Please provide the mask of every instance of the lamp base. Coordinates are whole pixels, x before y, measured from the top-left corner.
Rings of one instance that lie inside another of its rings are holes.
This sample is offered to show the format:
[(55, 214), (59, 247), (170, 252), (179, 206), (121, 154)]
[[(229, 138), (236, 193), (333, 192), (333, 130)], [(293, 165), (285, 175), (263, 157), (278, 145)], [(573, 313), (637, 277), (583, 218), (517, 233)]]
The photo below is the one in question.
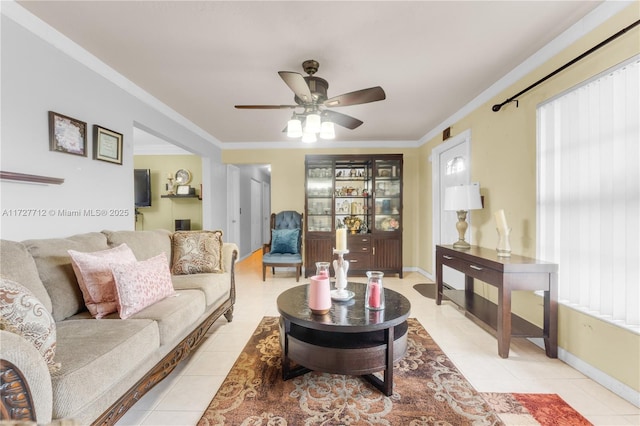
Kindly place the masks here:
[(458, 249), (470, 249), (471, 245), (467, 242), (464, 240), (459, 240), (453, 244), (453, 248)]
[(453, 244), (453, 248), (458, 249), (470, 249), (470, 244), (465, 241), (465, 234), (468, 227), (466, 220), (467, 215), (467, 211), (463, 210), (458, 210), (457, 213), (458, 221), (456, 224), (456, 228), (458, 232), (459, 236), (458, 237), (458, 241)]

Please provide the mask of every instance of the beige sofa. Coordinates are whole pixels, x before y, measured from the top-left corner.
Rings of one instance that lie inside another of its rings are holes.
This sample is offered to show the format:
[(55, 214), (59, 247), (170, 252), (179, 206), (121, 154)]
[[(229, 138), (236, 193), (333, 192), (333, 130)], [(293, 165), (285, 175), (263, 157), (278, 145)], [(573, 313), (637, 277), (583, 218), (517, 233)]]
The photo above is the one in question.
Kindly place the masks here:
[(164, 252), (171, 262), (171, 232), (159, 231), (105, 231), (75, 235), (68, 238), (31, 240), (20, 242), (2, 240), (0, 247), (0, 275), (4, 278), (19, 283), (33, 293), (54, 317), (57, 338), (54, 361), (61, 364), (59, 370), (51, 373), (42, 355), (32, 343), (9, 331), (0, 330), (0, 355), (3, 392), (0, 413), (2, 419), (35, 420), (39, 425), (62, 419), (72, 419), (81, 424), (113, 424), (143, 395), (172, 371), (176, 365), (201, 343), (207, 330), (222, 314), (231, 322), (235, 298), (234, 265), (238, 254), (237, 245), (224, 242), (222, 250), (223, 273), (199, 273), (172, 276), (173, 286), (179, 297), (168, 297), (123, 320), (115, 313), (101, 319), (94, 319), (86, 309), (67, 251), (91, 252), (108, 249), (126, 242), (140, 262)]

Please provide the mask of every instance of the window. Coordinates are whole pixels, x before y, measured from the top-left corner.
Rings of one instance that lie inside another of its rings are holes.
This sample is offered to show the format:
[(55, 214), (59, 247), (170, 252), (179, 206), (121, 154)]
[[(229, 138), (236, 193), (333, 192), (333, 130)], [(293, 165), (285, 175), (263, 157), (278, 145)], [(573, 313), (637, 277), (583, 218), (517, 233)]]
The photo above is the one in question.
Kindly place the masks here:
[(560, 302), (628, 329), (640, 334), (640, 158), (639, 109), (640, 55), (539, 106), (537, 114), (538, 126), (538, 257), (559, 264), (559, 296)]
[(465, 164), (464, 158), (460, 156), (457, 156), (447, 162), (445, 174), (448, 175), (456, 174), (462, 172), (466, 169)]

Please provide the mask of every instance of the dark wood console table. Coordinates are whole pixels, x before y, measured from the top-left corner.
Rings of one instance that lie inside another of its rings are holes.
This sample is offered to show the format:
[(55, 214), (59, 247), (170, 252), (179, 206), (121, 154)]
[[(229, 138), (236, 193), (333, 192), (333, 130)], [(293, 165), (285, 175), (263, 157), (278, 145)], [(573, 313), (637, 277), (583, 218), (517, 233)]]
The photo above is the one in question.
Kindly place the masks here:
[[(443, 296), (464, 309), (467, 315), (479, 320), (486, 324), (496, 331), (499, 355), (503, 358), (508, 358), (511, 336), (522, 337), (544, 337), (546, 356), (557, 359), (557, 275), (558, 265), (531, 258), (514, 255), (510, 257), (498, 257), (496, 250), (472, 246), (469, 250), (459, 250), (449, 246), (436, 245), (436, 278), (437, 286), (436, 303), (440, 306)], [(535, 291), (544, 290), (544, 326), (542, 330), (533, 324), (511, 313), (511, 293), (515, 290)], [(443, 264), (465, 274), (465, 290), (446, 289), (443, 285)], [(498, 288), (498, 304), (492, 303), (474, 292), (474, 278)]]

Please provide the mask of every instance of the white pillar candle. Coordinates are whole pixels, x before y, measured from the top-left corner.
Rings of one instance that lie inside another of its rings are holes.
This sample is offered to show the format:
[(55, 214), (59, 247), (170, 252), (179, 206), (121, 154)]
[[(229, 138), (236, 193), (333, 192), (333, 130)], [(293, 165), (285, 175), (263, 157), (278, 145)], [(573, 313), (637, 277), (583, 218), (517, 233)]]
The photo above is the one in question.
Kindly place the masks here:
[(494, 214), (496, 222), (496, 227), (499, 229), (508, 229), (505, 214), (503, 209), (501, 209), (494, 213)]
[(336, 250), (339, 251), (345, 251), (347, 248), (347, 229), (345, 228), (340, 228), (336, 229)]
[(356, 215), (357, 213), (357, 206), (355, 202), (352, 202), (350, 206), (351, 210), (351, 215)]

